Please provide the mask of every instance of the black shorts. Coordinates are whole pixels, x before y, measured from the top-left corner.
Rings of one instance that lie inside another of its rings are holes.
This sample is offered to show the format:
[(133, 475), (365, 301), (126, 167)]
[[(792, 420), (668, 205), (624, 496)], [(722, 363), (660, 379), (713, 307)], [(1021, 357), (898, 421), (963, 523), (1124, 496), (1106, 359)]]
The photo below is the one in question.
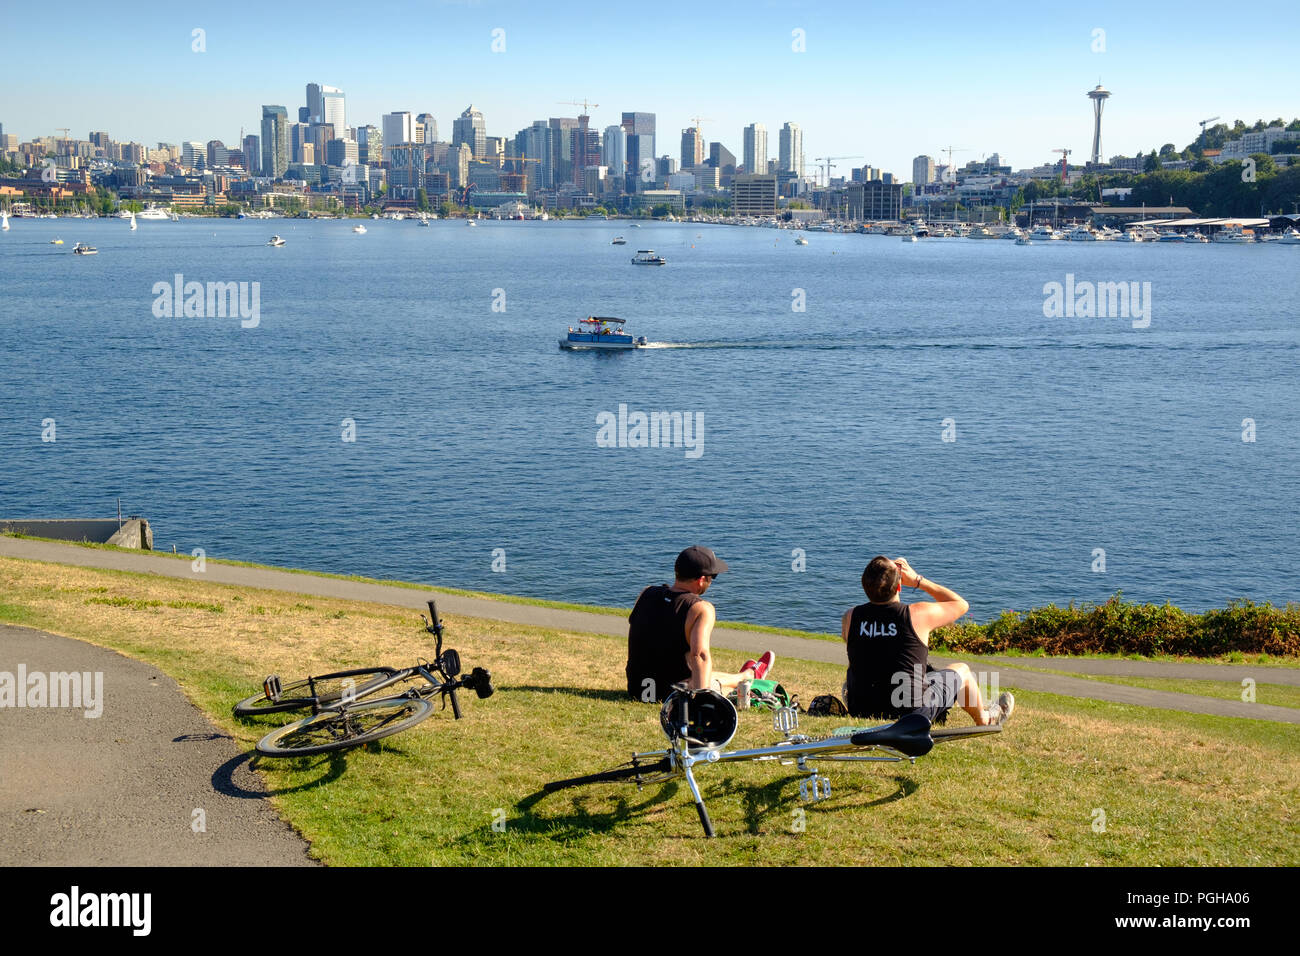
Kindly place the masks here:
[(914, 712), (922, 714), (933, 724), (942, 723), (946, 718), (949, 709), (957, 702), (963, 682), (959, 674), (951, 669), (937, 669), (927, 663), (927, 669), (925, 674), (922, 706), (913, 708)]

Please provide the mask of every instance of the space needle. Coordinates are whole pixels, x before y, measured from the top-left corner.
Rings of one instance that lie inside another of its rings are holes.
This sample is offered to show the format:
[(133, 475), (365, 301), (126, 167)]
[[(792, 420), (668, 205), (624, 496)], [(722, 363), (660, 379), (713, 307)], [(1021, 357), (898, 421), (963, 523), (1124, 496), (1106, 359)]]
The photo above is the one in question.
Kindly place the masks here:
[(1091, 160), (1091, 164), (1100, 164), (1101, 131), (1101, 119), (1105, 101), (1112, 94), (1103, 88), (1100, 82), (1095, 88), (1086, 94), (1093, 101), (1095, 121)]

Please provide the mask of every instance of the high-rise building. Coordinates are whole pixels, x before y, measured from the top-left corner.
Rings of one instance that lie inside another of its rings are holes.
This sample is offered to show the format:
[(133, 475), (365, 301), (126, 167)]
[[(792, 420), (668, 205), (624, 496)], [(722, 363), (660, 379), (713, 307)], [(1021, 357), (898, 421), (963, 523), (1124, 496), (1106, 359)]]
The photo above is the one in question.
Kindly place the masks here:
[(436, 120), (432, 114), (426, 112), (418, 115), (415, 120), (414, 127), (414, 142), (427, 144), (431, 144), (438, 141), (438, 133)]
[(743, 141), (743, 160), (746, 173), (752, 175), (765, 175), (767, 171), (767, 139), (765, 125), (757, 123), (744, 128)]
[(572, 151), (572, 180), (575, 185), (585, 186), (585, 171), (587, 167), (600, 164), (599, 132), (589, 127), (590, 118), (586, 113), (578, 117), (578, 127), (574, 132)]
[[(390, 160), (392, 148), (397, 145), (414, 142), (413, 123), (412, 113), (405, 111), (386, 114), (382, 117), (382, 155), (384, 160)], [(372, 156), (370, 162), (375, 162), (376, 158)]]
[(704, 157), (704, 142), (700, 129), (696, 127), (691, 127), (682, 130), (681, 137), (681, 153), (680, 164), (682, 169), (693, 169), (703, 163)]
[(656, 156), (655, 149), (656, 117), (654, 113), (642, 112), (622, 112), (621, 125), (626, 135), (626, 152), (628, 191), (633, 192), (653, 187), (656, 182)]
[(242, 144), (242, 150), (245, 156), (246, 168), (250, 175), (256, 176), (261, 174), (261, 155), (260, 138), (255, 134), (248, 134), (243, 137)]
[(383, 138), (381, 131), (372, 124), (357, 128), (358, 162), (363, 165), (376, 164), (382, 161)]
[(734, 177), (731, 187), (732, 191), (734, 213), (738, 216), (759, 216), (772, 215), (776, 212), (778, 191), (776, 175), (756, 174), (747, 174)]
[(262, 157), (261, 165), (262, 175), (277, 179), (282, 177), (288, 165), (288, 138), (287, 133), (288, 113), (283, 105), (263, 105), (261, 135)]
[(306, 87), (306, 117), (302, 119), (300, 114), (300, 121), (310, 124), (323, 122), (324, 111), (323, 100), (321, 93), (322, 87), (315, 83), (308, 83)]
[(554, 188), (554, 180), (552, 162), (551, 129), (545, 120), (537, 120), (530, 126), (520, 131), (515, 138), (514, 155), (538, 161), (533, 163), (518, 163), (517, 172), (525, 172), (537, 188), (549, 189)]
[(359, 158), (358, 144), (350, 140), (342, 138), (334, 138), (327, 143), (325, 153), (326, 161), (329, 165), (342, 167), (356, 165)]
[(551, 162), (553, 186), (557, 187), (573, 181), (573, 143), (577, 133), (579, 121), (575, 118), (559, 118), (553, 117), (548, 121), (551, 134)]
[(610, 176), (617, 177), (624, 177), (626, 173), (626, 133), (621, 126), (611, 125), (604, 130), (602, 152), (602, 164), (607, 167)]
[(207, 167), (207, 147), (202, 143), (191, 141), (182, 143), (181, 163), (185, 168), (194, 169), (203, 169)]
[(347, 138), (345, 95), (342, 90), (328, 86), (321, 87), (322, 115), (320, 119), (313, 121), (320, 124), (331, 124), (339, 138)]
[(914, 158), (912, 166), (912, 182), (919, 186), (935, 182), (935, 164), (933, 158), (927, 155), (920, 155)]
[(205, 148), (208, 168), (228, 165), (229, 161), (229, 151), (223, 142), (219, 140), (208, 141)]
[(474, 108), (471, 103), (453, 123), (453, 133), (452, 146), (467, 144), (470, 148), (474, 159), (482, 158), (485, 151), (486, 132), (484, 119), (482, 113)]
[(779, 170), (792, 173), (801, 180), (804, 175), (804, 163), (803, 154), (802, 131), (798, 125), (786, 121), (779, 133)]
[(736, 166), (736, 158), (733, 153), (720, 143), (715, 141), (710, 144), (708, 164), (719, 169), (720, 173), (725, 173), (729, 168), (733, 174)]

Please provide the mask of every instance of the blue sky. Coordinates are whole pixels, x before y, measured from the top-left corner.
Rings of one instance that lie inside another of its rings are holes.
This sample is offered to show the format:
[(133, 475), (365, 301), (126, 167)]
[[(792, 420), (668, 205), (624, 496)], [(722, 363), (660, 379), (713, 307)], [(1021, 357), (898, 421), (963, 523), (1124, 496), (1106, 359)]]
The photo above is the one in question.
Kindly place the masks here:
[[(0, 124), (25, 139), (67, 127), (82, 138), (92, 129), (146, 143), (220, 139), (233, 146), (241, 127), (256, 133), (263, 103), (283, 104), (294, 114), (312, 80), (345, 90), (349, 125), (378, 123), (382, 113), (402, 109), (435, 114), (442, 138), (450, 139), (452, 120), (471, 102), (485, 113), (489, 135), (512, 135), (532, 120), (578, 113), (561, 101), (590, 99), (594, 126), (616, 124), (625, 109), (657, 113), (659, 154), (679, 155), (680, 130), (700, 115), (706, 140), (718, 139), (739, 156), (742, 127), (757, 120), (767, 126), (770, 155), (777, 156), (777, 130), (788, 120), (803, 127), (806, 158), (846, 154), (836, 173), (866, 162), (909, 177), (912, 156), (952, 145), (957, 163), (996, 152), (1017, 168), (1053, 160), (1052, 148), (1067, 147), (1084, 160), (1091, 146), (1091, 106), (1084, 93), (1100, 80), (1113, 94), (1103, 117), (1103, 154), (1132, 153), (1171, 141), (1180, 148), (1196, 136), (1202, 117), (1253, 120), (1300, 116), (1294, 52), (1300, 45), (1300, 5), (1277, 3), (881, 4), (777, 0), (712, 4), (552, 2), (329, 2), (241, 7), (118, 6), (69, 0), (7, 10), (0, 102)], [(204, 29), (205, 53), (192, 51), (195, 28)], [(492, 52), (495, 29), (504, 30), (504, 52)], [(793, 50), (795, 30), (803, 30), (804, 52)]]

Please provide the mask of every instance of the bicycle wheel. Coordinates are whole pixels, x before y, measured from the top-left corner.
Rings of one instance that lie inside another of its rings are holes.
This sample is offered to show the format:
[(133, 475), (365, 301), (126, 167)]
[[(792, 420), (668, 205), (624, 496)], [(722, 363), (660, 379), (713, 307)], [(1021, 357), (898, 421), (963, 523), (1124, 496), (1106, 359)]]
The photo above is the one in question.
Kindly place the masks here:
[(599, 773), (543, 784), (543, 791), (550, 792), (566, 788), (594, 783), (624, 780), (633, 780), (639, 784), (652, 783), (672, 776), (670, 759), (666, 756), (658, 760), (634, 766), (630, 765)]
[(386, 698), (339, 706), (285, 726), (266, 735), (255, 747), (260, 754), (275, 757), (308, 756), (357, 746), (395, 734), (417, 725), (433, 712), (433, 705), (422, 697)]
[[(315, 702), (324, 706), (339, 702), (345, 693), (351, 692), (360, 696), (367, 686), (397, 672), (394, 668), (381, 667), (340, 672), (283, 684), (279, 700), (274, 702), (266, 696), (265, 692), (245, 698), (234, 706), (234, 715), (243, 717), (282, 712), (309, 707)], [(312, 695), (313, 687), (316, 693), (314, 699)]]

